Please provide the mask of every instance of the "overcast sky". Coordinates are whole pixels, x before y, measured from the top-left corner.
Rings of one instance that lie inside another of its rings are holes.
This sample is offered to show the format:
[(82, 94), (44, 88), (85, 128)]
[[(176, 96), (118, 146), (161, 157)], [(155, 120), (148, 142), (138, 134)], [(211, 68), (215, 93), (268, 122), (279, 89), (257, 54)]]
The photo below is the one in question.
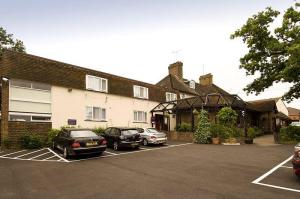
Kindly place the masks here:
[[(239, 68), (239, 59), (248, 51), (240, 39), (230, 40), (230, 34), (243, 25), (250, 16), (270, 6), (282, 12), (287, 8), (293, 5), (294, 0), (174, 0), (80, 0), (49, 1), (43, 0), (0, 0), (1, 9), (0, 14), (0, 25), (25, 43), (28, 53), (89, 68), (155, 84), (168, 74), (168, 65), (178, 60), (183, 62), (184, 78), (198, 80), (203, 73), (212, 73), (214, 77), (214, 83), (231, 93), (240, 95), (244, 100), (252, 100), (280, 96), (289, 89), (288, 85), (278, 84), (268, 89), (259, 96), (244, 94), (243, 89), (253, 78), (245, 76), (245, 72)], [(300, 100), (296, 100), (290, 106), (300, 108)]]

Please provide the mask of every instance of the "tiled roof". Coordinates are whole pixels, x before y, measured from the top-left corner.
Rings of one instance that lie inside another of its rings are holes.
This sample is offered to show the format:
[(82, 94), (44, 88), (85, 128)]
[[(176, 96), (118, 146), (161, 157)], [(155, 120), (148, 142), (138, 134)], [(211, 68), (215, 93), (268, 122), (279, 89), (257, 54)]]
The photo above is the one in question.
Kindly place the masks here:
[(289, 115), (300, 115), (300, 110), (295, 108), (289, 107), (287, 107)]
[(250, 109), (263, 112), (267, 112), (275, 110), (277, 110), (276, 106), (276, 102), (281, 98), (277, 99), (279, 98), (269, 98), (271, 99), (267, 99), (252, 101), (248, 101), (247, 103), (247, 107)]
[(133, 85), (140, 85), (149, 88), (149, 100), (161, 102), (165, 100), (165, 90), (155, 85), (122, 77), (102, 72), (81, 67), (44, 58), (28, 54), (20, 53), (9, 51), (5, 51), (0, 61), (0, 76), (4, 76), (10, 78), (21, 79), (49, 84), (64, 87), (85, 90), (86, 88), (85, 83), (86, 79), (86, 75), (92, 75), (108, 79), (108, 93), (128, 97), (133, 97)]

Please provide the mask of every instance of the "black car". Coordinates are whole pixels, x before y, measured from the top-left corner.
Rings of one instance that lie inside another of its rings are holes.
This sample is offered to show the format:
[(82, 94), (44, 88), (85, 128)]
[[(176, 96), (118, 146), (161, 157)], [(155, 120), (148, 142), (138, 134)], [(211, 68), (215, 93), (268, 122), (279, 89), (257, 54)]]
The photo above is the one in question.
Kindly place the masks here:
[(138, 149), (140, 144), (141, 140), (140, 136), (137, 130), (138, 129), (130, 128), (124, 128), (113, 127), (106, 129), (103, 136), (104, 136), (107, 141), (107, 145), (115, 150), (117, 150), (120, 148), (133, 148)]
[(62, 130), (53, 140), (53, 148), (61, 150), (63, 153), (64, 158), (68, 158), (70, 156), (80, 155), (93, 154), (102, 154), (106, 149), (106, 140), (101, 136), (99, 136), (92, 131), (88, 129), (62, 129)]

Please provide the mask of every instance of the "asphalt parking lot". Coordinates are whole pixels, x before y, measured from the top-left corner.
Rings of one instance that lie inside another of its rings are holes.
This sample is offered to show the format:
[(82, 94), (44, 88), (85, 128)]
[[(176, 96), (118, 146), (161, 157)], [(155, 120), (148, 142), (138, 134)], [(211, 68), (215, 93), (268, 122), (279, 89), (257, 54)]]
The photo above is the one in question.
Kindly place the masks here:
[[(58, 158), (51, 161), (44, 161), (45, 157), (40, 154), (49, 155), (46, 150), (40, 152), (39, 161), (21, 161), (14, 158), (15, 154), (7, 155), (12, 158), (0, 158), (0, 198), (273, 198), (299, 198), (300, 193), (294, 190), (300, 189), (300, 181), (293, 175), (289, 158), (292, 154), (293, 146), (282, 145), (265, 147), (254, 145), (228, 146), (201, 145), (185, 143), (170, 143), (170, 145), (162, 147), (158, 146), (143, 148), (138, 151), (121, 151), (116, 153), (110, 150), (106, 151), (114, 154), (103, 154), (103, 157), (91, 157), (75, 159), (71, 159), (66, 162)], [(258, 183), (252, 183), (258, 179)], [(285, 187), (285, 189), (277, 187)]]

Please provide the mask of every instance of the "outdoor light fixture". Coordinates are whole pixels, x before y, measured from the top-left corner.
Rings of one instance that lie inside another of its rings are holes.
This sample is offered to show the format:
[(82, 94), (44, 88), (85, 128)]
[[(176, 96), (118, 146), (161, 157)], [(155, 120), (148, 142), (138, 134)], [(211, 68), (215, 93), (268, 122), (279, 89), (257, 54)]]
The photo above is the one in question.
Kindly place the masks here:
[(2, 77), (2, 80), (6, 82), (10, 80), (9, 79), (5, 77)]

